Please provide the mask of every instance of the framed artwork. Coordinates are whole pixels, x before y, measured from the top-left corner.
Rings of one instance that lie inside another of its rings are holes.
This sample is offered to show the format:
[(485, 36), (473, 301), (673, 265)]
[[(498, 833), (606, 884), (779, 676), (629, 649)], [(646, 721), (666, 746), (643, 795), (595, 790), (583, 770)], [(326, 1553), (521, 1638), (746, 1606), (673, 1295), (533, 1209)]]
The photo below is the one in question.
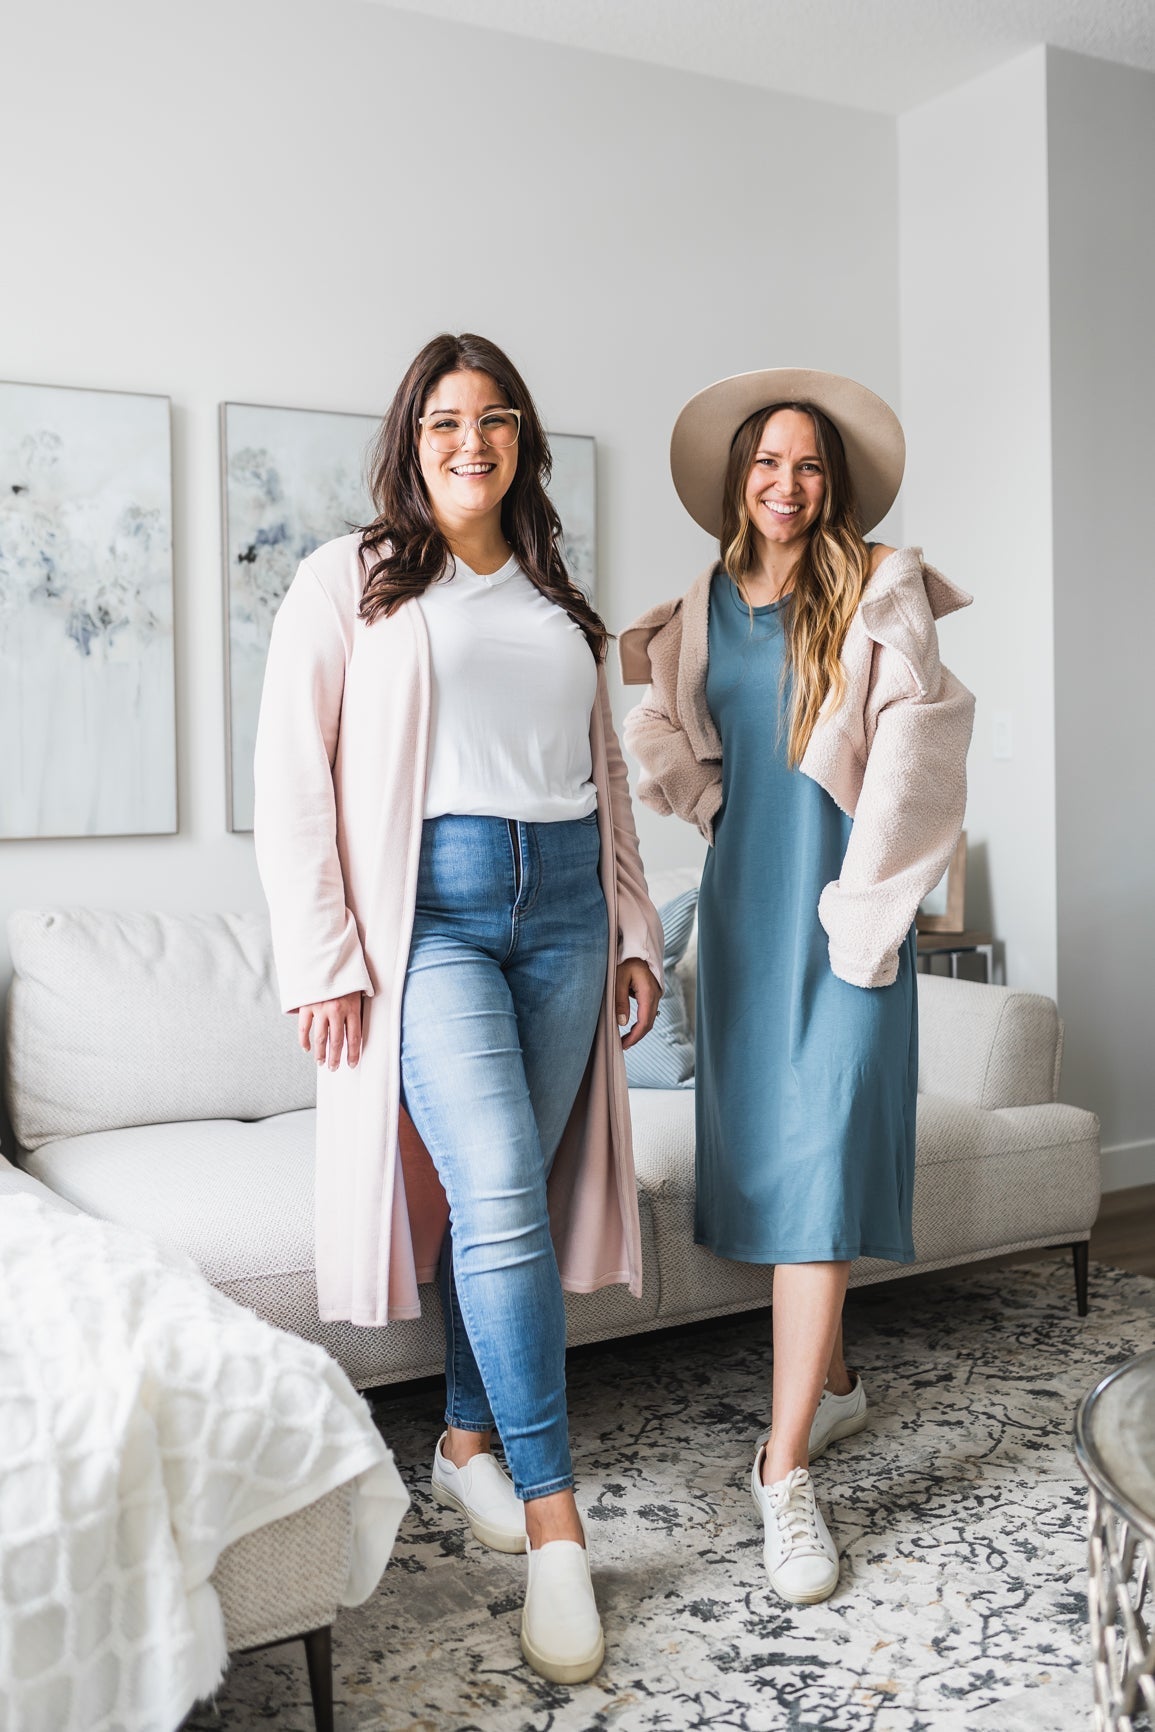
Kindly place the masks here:
[(924, 900), (916, 917), (916, 931), (955, 934), (965, 932), (965, 904), (967, 837), (963, 830), (943, 879)]
[(225, 602), (228, 783), (228, 828), (235, 832), (251, 831), (253, 815), (253, 756), (262, 682), (273, 618), (301, 560), (320, 545), (370, 521), (373, 513), (365, 478), (366, 451), (381, 422), (378, 416), (225, 403), (220, 412)]
[(597, 590), (596, 440), (589, 436), (550, 433), (548, 437), (553, 459), (553, 472), (548, 492), (562, 522), (564, 554), (572, 579), (596, 608)]
[(0, 803), (0, 839), (19, 839), (173, 834), (177, 827), (173, 616), (171, 413), (167, 396), (5, 382), (0, 384)]

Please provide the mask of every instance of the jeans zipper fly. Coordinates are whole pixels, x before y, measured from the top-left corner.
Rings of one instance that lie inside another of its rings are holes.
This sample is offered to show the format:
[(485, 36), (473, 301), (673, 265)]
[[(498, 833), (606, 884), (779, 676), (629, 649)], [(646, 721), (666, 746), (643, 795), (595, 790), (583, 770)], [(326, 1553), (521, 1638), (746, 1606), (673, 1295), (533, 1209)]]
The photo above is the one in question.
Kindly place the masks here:
[(507, 825), (510, 839), (513, 858), (514, 878), (514, 897), (515, 903), (519, 899), (522, 883), (522, 864), (520, 838), (518, 822), (507, 818)]

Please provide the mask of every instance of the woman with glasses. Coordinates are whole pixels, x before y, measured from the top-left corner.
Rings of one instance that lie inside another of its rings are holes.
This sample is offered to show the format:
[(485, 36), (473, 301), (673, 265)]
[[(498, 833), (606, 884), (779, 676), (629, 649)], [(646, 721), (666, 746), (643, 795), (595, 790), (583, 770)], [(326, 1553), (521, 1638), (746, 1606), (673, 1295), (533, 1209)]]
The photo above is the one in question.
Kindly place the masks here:
[[(640, 1294), (642, 1267), (623, 1052), (652, 1026), (660, 990), (662, 931), (646, 890), (602, 665), (608, 632), (565, 570), (559, 521), (547, 495), (549, 446), (526, 386), (507, 356), (483, 337), (440, 335), (414, 358), (386, 414), (372, 458), (374, 522), (305, 558), (274, 623), (257, 737), (255, 844), (270, 911), (282, 1000), (319, 1065), (316, 1203), (319, 1315), (368, 1327), (419, 1314), (418, 1285), (439, 1270), (446, 1339), (447, 1427), (434, 1451), (432, 1490), (487, 1546), (530, 1554), (520, 1642), (529, 1665), (554, 1682), (579, 1682), (597, 1671), (605, 1648), (573, 1486), (565, 1396), (563, 1285), (583, 1292), (620, 1282)], [(513, 1483), (489, 1451), (497, 1430)]]
[(655, 607), (621, 638), (625, 679), (650, 688), (626, 722), (626, 738), (647, 771), (638, 795), (661, 812), (689, 819), (709, 843), (699, 897), (695, 1239), (723, 1258), (774, 1265), (772, 1423), (750, 1478), (771, 1587), (800, 1605), (828, 1598), (839, 1580), (838, 1552), (814, 1498), (810, 1459), (866, 1425), (866, 1394), (843, 1360), (841, 1313), (853, 1258), (911, 1262), (917, 1068), (914, 913), (949, 863), (963, 819), (973, 698), (939, 661), (935, 621), (970, 601), (920, 556), (864, 540), (893, 504), (904, 468), (903, 430), (886, 403), (854, 381), (814, 370), (775, 369), (729, 378), (696, 395), (679, 415), (670, 450), (675, 486), (690, 515), (718, 541), (719, 555), (680, 600)]

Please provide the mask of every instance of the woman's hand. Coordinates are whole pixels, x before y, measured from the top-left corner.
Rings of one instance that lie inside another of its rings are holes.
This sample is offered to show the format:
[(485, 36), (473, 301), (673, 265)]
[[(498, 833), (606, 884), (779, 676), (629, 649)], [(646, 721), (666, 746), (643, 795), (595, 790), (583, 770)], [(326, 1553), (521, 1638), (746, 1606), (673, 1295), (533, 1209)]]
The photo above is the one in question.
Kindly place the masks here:
[(633, 1046), (649, 1032), (655, 1020), (662, 991), (648, 965), (639, 958), (628, 958), (618, 965), (616, 975), (615, 1000), (618, 1025), (623, 1026), (629, 1022), (631, 997), (637, 1003), (637, 1021), (622, 1040), (623, 1050)]
[(362, 992), (355, 991), (337, 998), (301, 1006), (298, 1012), (298, 1031), (301, 1048), (312, 1052), (319, 1067), (326, 1064), (332, 1072), (339, 1068), (344, 1047), (350, 1069), (355, 1068), (360, 1058), (361, 1042)]

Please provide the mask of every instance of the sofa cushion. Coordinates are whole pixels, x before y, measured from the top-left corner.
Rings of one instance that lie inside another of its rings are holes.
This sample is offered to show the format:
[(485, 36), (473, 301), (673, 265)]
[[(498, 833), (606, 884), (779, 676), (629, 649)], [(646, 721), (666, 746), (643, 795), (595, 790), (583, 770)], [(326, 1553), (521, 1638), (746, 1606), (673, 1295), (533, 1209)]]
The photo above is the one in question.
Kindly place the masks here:
[(685, 984), (678, 970), (693, 935), (696, 919), (697, 887), (691, 887), (662, 905), (659, 911), (663, 929), (664, 990), (652, 1028), (637, 1045), (624, 1052), (627, 1075), (630, 1088), (670, 1088), (692, 1086), (695, 1061), (694, 1041), (688, 1018)]
[[(701, 873), (701, 867), (678, 867), (665, 869), (648, 876), (648, 886), (652, 898), (659, 907), (692, 889), (698, 890)], [(698, 939), (697, 907), (695, 903), (695, 917), (681, 961), (677, 965), (676, 971), (682, 987), (687, 1026), (690, 1038), (694, 1038), (696, 1002), (697, 945)]]
[(132, 914), (82, 910), (14, 913), (8, 927), (14, 968), (7, 1022), (7, 1092), (15, 1137), (27, 1150), (64, 1137), (130, 1126), (225, 1117), (254, 1119), (312, 1105), (316, 1095), (313, 1063), (297, 1046), (295, 1019), (282, 1015), (276, 995), (268, 921), (254, 915)]
[[(135, 1228), (191, 1256), (214, 1285), (270, 1322), (325, 1345), (359, 1387), (438, 1372), (444, 1359), (441, 1308), (435, 1284), (421, 1286), (421, 1318), (393, 1321), (385, 1330), (318, 1321), (314, 1266), (313, 1223), (314, 1111), (305, 1110), (250, 1122), (210, 1120), (99, 1132), (44, 1145), (25, 1159), (26, 1171), (87, 1212)], [(568, 1338), (572, 1343), (633, 1332), (657, 1314), (658, 1288), (654, 1229), (644, 1197), (641, 1206), (644, 1283), (641, 1301), (621, 1286), (566, 1296)]]

